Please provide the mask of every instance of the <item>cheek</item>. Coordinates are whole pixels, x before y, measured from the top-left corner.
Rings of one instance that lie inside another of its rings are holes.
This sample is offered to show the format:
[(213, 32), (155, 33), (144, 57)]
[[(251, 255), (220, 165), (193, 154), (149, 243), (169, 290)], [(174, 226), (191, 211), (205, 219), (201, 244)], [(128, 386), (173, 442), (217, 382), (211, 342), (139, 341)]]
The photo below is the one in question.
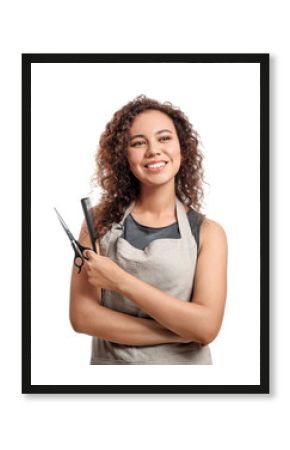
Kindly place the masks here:
[(181, 161), (181, 151), (179, 147), (178, 147), (175, 146), (168, 149), (168, 153), (169, 155), (175, 163), (180, 163)]
[(181, 151), (179, 147), (177, 148), (175, 147), (171, 149), (170, 156), (172, 160), (175, 175), (177, 174), (179, 170), (181, 165), (182, 159)]
[(140, 164), (143, 158), (143, 156), (138, 152), (128, 152), (127, 155), (127, 157), (130, 168), (134, 168), (136, 165)]

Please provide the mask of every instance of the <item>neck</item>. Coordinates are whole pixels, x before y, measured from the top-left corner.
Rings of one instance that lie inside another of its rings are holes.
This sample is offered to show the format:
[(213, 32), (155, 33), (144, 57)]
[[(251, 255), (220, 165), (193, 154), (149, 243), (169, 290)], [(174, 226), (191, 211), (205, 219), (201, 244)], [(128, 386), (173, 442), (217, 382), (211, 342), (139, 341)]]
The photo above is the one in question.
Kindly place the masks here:
[(175, 209), (176, 197), (175, 190), (175, 186), (173, 182), (171, 185), (167, 185), (155, 187), (146, 186), (142, 185), (140, 194), (138, 198), (135, 203), (136, 205), (136, 209), (145, 211), (154, 214), (159, 215), (163, 213), (167, 213)]

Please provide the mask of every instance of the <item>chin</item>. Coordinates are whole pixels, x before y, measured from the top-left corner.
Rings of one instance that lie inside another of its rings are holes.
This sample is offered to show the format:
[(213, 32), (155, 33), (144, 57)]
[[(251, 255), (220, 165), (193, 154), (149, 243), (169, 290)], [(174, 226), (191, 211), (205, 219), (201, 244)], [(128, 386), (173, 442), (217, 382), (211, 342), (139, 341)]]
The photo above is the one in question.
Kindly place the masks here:
[(141, 184), (148, 186), (159, 186), (167, 184), (170, 184), (175, 182), (175, 177), (165, 178), (162, 179), (161, 176), (158, 180), (156, 176), (156, 179), (151, 180), (145, 179), (147, 180), (139, 180), (140, 184), (143, 185)]

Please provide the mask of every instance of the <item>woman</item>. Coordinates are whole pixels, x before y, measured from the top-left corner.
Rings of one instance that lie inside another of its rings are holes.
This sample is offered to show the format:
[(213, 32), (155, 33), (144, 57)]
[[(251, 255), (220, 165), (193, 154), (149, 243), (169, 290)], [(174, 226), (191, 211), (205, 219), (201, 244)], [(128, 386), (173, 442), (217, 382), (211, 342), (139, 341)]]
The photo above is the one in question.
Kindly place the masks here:
[[(87, 261), (80, 274), (73, 268), (71, 283), (70, 320), (75, 331), (93, 336), (91, 364), (212, 364), (209, 344), (218, 334), (222, 321), (226, 296), (227, 246), (225, 232), (219, 224), (205, 217), (199, 212), (202, 195), (202, 156), (198, 149), (197, 135), (184, 114), (168, 102), (163, 104), (143, 96), (139, 96), (115, 113), (101, 137), (97, 158), (97, 180), (104, 192), (99, 204), (95, 209), (95, 228), (99, 238), (97, 243), (100, 254), (86, 250)], [(89, 245), (88, 233), (84, 224), (80, 236), (80, 242), (85, 246)]]

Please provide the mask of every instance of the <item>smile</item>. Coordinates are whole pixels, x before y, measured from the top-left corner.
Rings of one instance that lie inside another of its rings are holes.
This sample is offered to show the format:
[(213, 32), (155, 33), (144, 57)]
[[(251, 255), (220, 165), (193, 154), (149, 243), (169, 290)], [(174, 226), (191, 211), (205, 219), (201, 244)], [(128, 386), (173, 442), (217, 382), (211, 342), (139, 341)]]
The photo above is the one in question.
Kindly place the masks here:
[(150, 171), (151, 172), (159, 172), (163, 170), (163, 169), (167, 164), (167, 162), (163, 161), (161, 162), (148, 164), (144, 166), (146, 170)]

